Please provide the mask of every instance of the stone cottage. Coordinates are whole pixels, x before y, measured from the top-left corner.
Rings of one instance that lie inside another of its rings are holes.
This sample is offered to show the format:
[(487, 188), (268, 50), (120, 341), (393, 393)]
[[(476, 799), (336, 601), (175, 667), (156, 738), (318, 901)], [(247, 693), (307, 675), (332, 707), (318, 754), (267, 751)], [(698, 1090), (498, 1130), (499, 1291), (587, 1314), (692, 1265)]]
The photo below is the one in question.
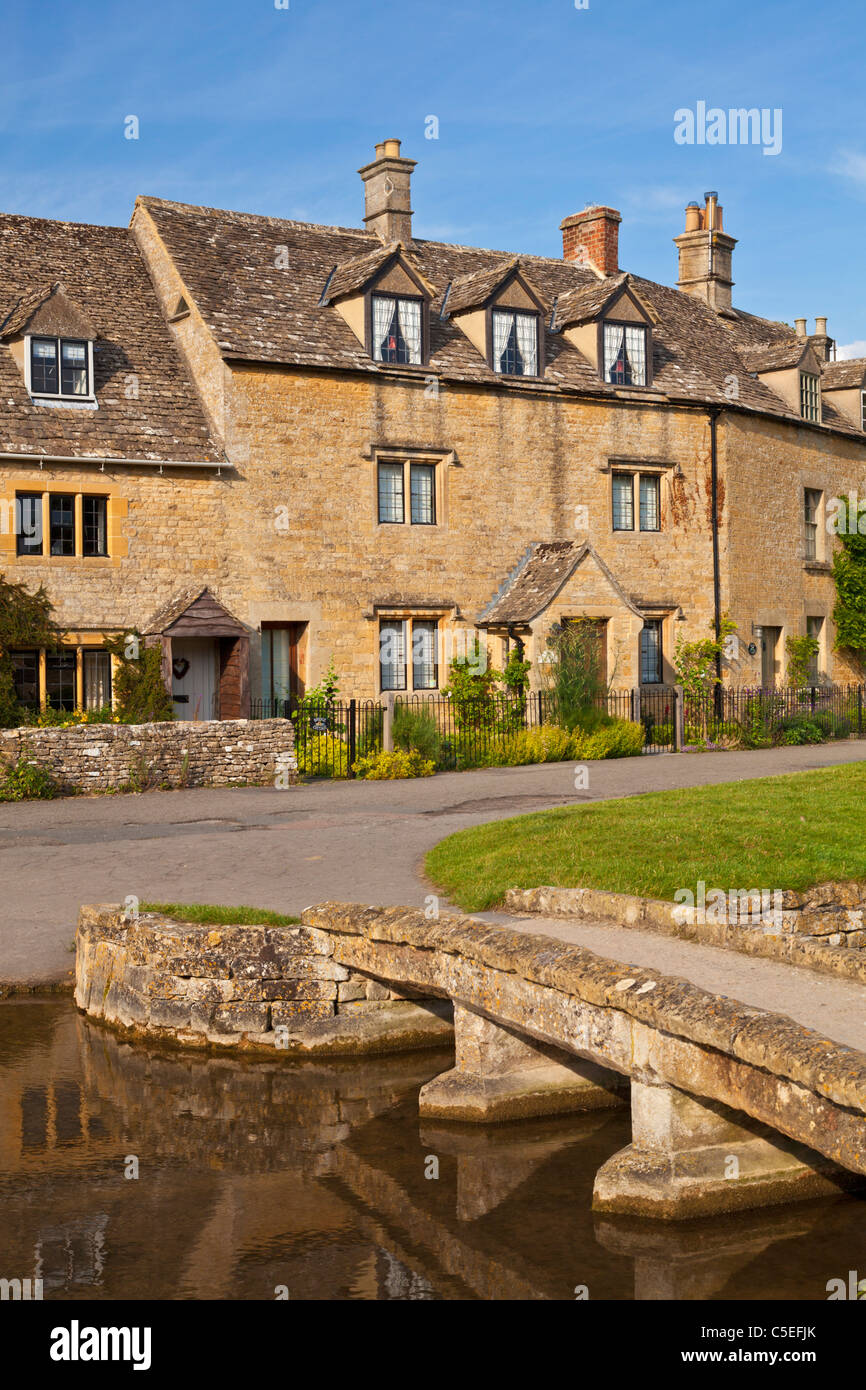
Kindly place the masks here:
[(607, 677), (617, 687), (669, 682), (676, 636), (706, 637), (717, 615), (729, 612), (739, 627), (724, 675), (735, 684), (784, 680), (786, 636), (810, 632), (819, 642), (815, 676), (842, 681), (856, 674), (834, 647), (831, 513), (838, 498), (864, 489), (864, 360), (837, 362), (825, 319), (776, 323), (732, 307), (733, 247), (715, 192), (688, 206), (679, 235), (677, 288), (654, 283), (619, 267), (619, 212), (595, 206), (563, 219), (561, 259), (444, 244), (416, 236), (411, 201), (412, 162), (388, 139), (362, 169), (363, 227), (321, 226), (139, 197), (128, 230), (0, 216), (0, 572), (31, 587), (44, 584), (68, 633), (63, 651), (15, 654), (20, 698), (64, 707), (105, 703), (112, 689), (104, 636), (134, 629), (162, 648), (163, 670), (181, 718), (231, 717), (316, 684), (332, 657), (346, 696), (439, 689), (451, 657), (480, 637), (495, 665), (520, 642), (539, 672), (552, 626), (580, 617), (593, 620)]

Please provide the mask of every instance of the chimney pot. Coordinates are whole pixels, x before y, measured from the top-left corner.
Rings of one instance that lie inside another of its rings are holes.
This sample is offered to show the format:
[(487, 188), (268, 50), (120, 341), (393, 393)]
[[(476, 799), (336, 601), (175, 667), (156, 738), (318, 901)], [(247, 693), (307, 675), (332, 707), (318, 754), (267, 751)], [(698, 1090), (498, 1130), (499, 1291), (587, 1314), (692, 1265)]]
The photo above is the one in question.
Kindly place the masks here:
[(701, 299), (711, 308), (717, 311), (731, 309), (732, 269), (732, 253), (737, 241), (722, 229), (722, 209), (718, 204), (718, 192), (711, 190), (704, 193), (705, 207), (693, 202), (686, 206), (685, 230), (673, 239), (679, 250), (678, 288)]
[(384, 152), (386, 157), (400, 157), (401, 141), (392, 137), (384, 142)]
[(685, 231), (691, 231), (700, 230), (702, 221), (700, 205), (696, 202), (692, 202), (687, 205), (685, 212)]
[(807, 335), (806, 329), (807, 321), (805, 317), (795, 318), (795, 326), (796, 336), (799, 338), (805, 339)]
[(824, 317), (816, 317), (815, 323), (816, 325), (816, 336), (827, 336), (827, 316)]
[(618, 232), (621, 215), (617, 210), (604, 206), (592, 206), (564, 219), (560, 226), (563, 236), (563, 259), (591, 267), (604, 276), (610, 276), (618, 273)]

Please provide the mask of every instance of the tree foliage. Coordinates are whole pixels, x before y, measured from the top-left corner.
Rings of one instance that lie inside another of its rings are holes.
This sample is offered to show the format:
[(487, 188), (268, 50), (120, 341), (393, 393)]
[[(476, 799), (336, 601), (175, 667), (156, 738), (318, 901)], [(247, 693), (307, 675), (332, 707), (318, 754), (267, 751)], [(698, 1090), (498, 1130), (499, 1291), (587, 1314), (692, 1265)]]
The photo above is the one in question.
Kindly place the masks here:
[(116, 716), (120, 722), (134, 724), (170, 721), (174, 719), (174, 708), (171, 695), (163, 680), (161, 665), (161, 645), (145, 646), (144, 640), (136, 630), (105, 641), (104, 648), (116, 659), (113, 684)]
[(23, 711), (15, 696), (11, 652), (15, 650), (58, 647), (63, 632), (53, 618), (53, 607), (42, 585), (32, 594), (21, 585), (9, 582), (0, 573), (0, 726), (13, 727), (22, 721)]

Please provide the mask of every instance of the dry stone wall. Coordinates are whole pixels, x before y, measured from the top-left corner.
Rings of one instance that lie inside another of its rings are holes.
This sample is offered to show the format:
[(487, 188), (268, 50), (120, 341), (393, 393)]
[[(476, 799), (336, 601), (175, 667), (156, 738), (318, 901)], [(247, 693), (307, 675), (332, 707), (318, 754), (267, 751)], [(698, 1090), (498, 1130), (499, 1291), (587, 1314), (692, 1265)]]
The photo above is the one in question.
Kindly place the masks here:
[[(158, 913), (130, 913), (115, 905), (82, 906), (76, 940), (76, 1004), (89, 1015), (120, 1027), (184, 1045), (280, 1048), (280, 1029), (285, 1033), (286, 1052), (293, 1052), (289, 1037), (317, 1030), (324, 1050), (356, 1050), (334, 1046), (334, 1023), (343, 1039), (352, 1033), (343, 1023), (417, 996), (417, 991), (402, 992), (336, 962), (330, 934), (303, 926), (198, 925), (180, 922)], [(431, 1025), (429, 1043), (448, 1039), (450, 1026)]]
[(22, 728), (0, 731), (0, 764), (14, 765), (21, 757), (46, 770), (65, 791), (143, 790), (154, 786), (216, 786), (249, 783), (286, 785), (298, 779), (293, 726), (290, 720), (274, 719), (258, 721), (241, 720), (196, 722), (168, 722), (140, 725), (98, 724), (61, 728)]

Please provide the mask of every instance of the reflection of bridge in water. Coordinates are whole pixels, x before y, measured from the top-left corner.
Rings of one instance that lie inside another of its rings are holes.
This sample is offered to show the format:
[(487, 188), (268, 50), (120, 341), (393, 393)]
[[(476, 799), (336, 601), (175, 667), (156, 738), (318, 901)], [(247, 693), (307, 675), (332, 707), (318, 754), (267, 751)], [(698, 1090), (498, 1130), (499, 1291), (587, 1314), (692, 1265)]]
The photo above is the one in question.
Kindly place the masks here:
[[(43, 1277), (46, 1298), (273, 1298), (276, 1286), (286, 1285), (292, 1299), (404, 1298), (569, 1299), (584, 1285), (592, 1298), (823, 1297), (827, 1278), (848, 1269), (866, 1233), (866, 1209), (848, 1197), (671, 1228), (592, 1216), (590, 1205), (594, 1173), (628, 1137), (627, 1114), (620, 1110), (486, 1127), (417, 1120), (417, 1090), (448, 1065), (448, 1054), (425, 1052), (360, 1062), (292, 1064), (192, 1056), (128, 1045), (74, 1013), (66, 1001), (21, 1000), (0, 1005), (0, 1183), (4, 1212), (0, 1276)], [(124, 1159), (133, 1154), (139, 1159), (139, 1179), (124, 1179)], [(438, 1177), (429, 1179), (430, 1157), (438, 1158)]]

